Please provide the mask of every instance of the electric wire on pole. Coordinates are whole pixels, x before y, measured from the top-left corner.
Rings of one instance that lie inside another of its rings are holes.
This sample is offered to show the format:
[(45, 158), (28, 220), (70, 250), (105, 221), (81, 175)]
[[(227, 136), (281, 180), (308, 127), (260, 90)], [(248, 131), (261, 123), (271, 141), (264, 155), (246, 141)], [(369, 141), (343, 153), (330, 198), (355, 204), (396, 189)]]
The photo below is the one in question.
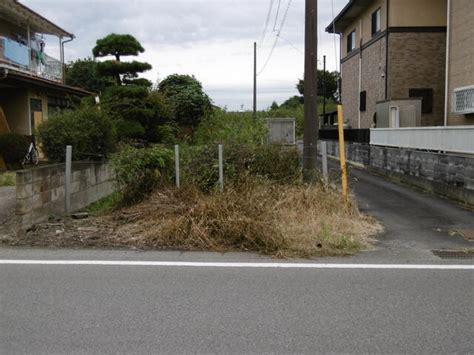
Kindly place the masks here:
[(282, 30), (285, 24), (292, 1), (293, 0), (289, 0), (283, 17), (279, 28), (277, 33), (275, 37), (275, 39), (268, 56), (259, 72), (258, 70), (257, 76), (258, 76), (263, 73), (269, 63), (277, 44), (279, 39), (281, 35)]
[(260, 45), (258, 46), (262, 47), (264, 43), (266, 36), (270, 19), (274, 3), (274, 0), (270, 0), (269, 8), (268, 11), (264, 27), (260, 40)]
[(275, 18), (273, 29), (274, 33), (276, 30), (277, 20), (278, 20), (281, 3), (281, 0), (278, 0), (278, 4)]

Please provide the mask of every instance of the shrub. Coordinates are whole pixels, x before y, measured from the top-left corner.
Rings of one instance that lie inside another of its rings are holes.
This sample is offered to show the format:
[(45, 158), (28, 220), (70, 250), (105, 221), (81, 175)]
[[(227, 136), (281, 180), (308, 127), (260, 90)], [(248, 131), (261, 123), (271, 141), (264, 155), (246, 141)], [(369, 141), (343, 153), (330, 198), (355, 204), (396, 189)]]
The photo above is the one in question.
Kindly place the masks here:
[(118, 119), (113, 121), (114, 126), (116, 131), (118, 140), (123, 141), (130, 139), (137, 139), (142, 138), (145, 134), (145, 129), (139, 122), (131, 120), (122, 119)]
[(164, 96), (170, 100), (174, 109), (176, 116), (176, 122), (179, 126), (190, 127), (196, 127), (204, 116), (211, 110), (211, 100), (207, 94), (203, 92), (202, 84), (193, 76), (176, 74), (172, 74), (159, 83), (159, 90)]
[[(268, 179), (277, 182), (292, 182), (298, 180), (301, 172), (298, 153), (295, 147), (289, 147), (277, 145), (243, 145), (232, 144), (224, 146), (224, 178), (226, 182), (236, 182), (243, 179), (249, 175)], [(181, 161), (183, 182), (193, 185), (204, 191), (212, 190), (216, 185), (218, 181), (218, 154), (216, 145), (208, 145), (204, 146), (196, 146), (190, 147), (186, 146), (182, 147)]]
[(173, 161), (172, 151), (161, 146), (157, 145), (145, 148), (136, 148), (126, 145), (121, 148), (120, 151), (112, 156), (112, 166), (116, 175), (116, 180), (119, 188), (123, 190), (123, 197), (125, 202), (130, 203), (138, 201), (143, 198), (160, 184), (166, 177), (170, 170), (170, 166)]
[(298, 152), (296, 147), (277, 145), (259, 145), (254, 148), (251, 163), (249, 166), (249, 170), (252, 175), (268, 178), (273, 181), (282, 182), (292, 182), (300, 178), (301, 174), (301, 170)]
[(233, 144), (260, 144), (267, 138), (267, 129), (264, 120), (260, 118), (255, 119), (251, 112), (227, 112), (216, 108), (212, 113), (206, 116), (200, 124), (194, 135), (194, 140), (196, 144), (208, 144), (212, 143)]
[(115, 131), (109, 117), (103, 112), (94, 107), (88, 106), (84, 106), (72, 111), (63, 111), (51, 117), (40, 126), (38, 131), (43, 150), (49, 160), (60, 162), (65, 160), (65, 147), (70, 144), (73, 148), (72, 153), (73, 160), (89, 159), (98, 160), (108, 157), (115, 147)]
[(20, 165), (23, 158), (24, 158), (27, 152), (30, 142), (28, 138), (22, 135), (14, 133), (9, 133), (0, 135), (0, 154), (3, 158), (6, 164), (10, 166)]

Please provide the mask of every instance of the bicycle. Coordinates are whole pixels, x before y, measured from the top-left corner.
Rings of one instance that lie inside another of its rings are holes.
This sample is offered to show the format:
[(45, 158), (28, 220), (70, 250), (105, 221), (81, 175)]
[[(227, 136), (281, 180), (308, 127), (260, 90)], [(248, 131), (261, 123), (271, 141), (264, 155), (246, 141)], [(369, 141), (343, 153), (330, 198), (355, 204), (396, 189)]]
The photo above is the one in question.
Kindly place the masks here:
[(30, 163), (36, 166), (39, 162), (39, 152), (36, 146), (34, 136), (31, 136), (31, 141), (26, 155), (22, 161), (22, 165), (25, 165)]

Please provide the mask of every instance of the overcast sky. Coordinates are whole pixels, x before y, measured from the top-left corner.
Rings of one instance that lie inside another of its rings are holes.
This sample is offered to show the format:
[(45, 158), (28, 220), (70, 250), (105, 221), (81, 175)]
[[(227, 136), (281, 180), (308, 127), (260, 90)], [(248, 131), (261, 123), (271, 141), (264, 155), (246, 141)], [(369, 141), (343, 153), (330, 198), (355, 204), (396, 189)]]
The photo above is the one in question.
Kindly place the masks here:
[[(265, 69), (258, 77), (258, 109), (267, 108), (273, 100), (280, 103), (290, 96), (297, 94), (295, 87), (297, 81), (303, 74), (304, 24), (304, 0), (292, 0), (288, 9), (289, 0), (281, 0), (279, 13), (275, 23), (279, 0), (66, 0), (19, 0), (24, 4), (51, 20), (66, 30), (75, 34), (76, 38), (73, 42), (66, 44), (66, 61), (89, 56), (96, 40), (110, 33), (129, 33), (136, 37), (146, 50), (138, 59), (150, 63), (154, 69), (143, 75), (154, 82), (174, 73), (192, 74), (202, 82), (206, 91), (217, 105), (226, 106), (232, 110), (241, 108), (250, 109), (252, 105), (253, 41), (259, 42), (258, 69), (262, 68), (268, 57), (287, 8), (288, 14), (276, 47)], [(334, 36), (325, 33), (324, 29), (332, 20), (332, 0), (319, 0), (319, 38), (320, 44), (318, 57), (322, 60), (323, 53), (327, 56), (327, 67), (331, 70), (336, 69), (336, 58), (339, 54), (339, 48), (335, 49)], [(47, 51), (58, 58), (58, 47), (56, 42), (48, 41)], [(271, 2), (273, 5), (266, 36), (262, 43), (262, 36)], [(336, 15), (349, 0), (333, 0)]]

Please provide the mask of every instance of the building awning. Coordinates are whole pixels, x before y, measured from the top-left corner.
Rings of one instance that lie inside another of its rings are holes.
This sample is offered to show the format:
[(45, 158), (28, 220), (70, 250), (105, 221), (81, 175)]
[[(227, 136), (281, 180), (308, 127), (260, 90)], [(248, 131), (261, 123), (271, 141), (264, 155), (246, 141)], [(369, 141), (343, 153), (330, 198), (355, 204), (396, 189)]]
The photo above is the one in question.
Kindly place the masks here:
[(8, 22), (15, 24), (19, 24), (26, 27), (29, 24), (31, 31), (39, 33), (61, 37), (67, 37), (74, 38), (73, 34), (66, 31), (55, 24), (29, 8), (15, 0), (0, 0), (0, 18)]
[(92, 92), (85, 90), (81, 88), (66, 85), (45, 79), (40, 78), (35, 76), (32, 76), (19, 72), (13, 70), (0, 68), (0, 87), (19, 87), (26, 88), (47, 89), (60, 92), (65, 94), (83, 97), (90, 96), (95, 96), (96, 94)]
[(326, 27), (325, 31), (329, 33), (342, 33), (344, 29), (356, 20), (360, 15), (374, 0), (350, 0), (348, 4), (347, 4), (330, 24)]

